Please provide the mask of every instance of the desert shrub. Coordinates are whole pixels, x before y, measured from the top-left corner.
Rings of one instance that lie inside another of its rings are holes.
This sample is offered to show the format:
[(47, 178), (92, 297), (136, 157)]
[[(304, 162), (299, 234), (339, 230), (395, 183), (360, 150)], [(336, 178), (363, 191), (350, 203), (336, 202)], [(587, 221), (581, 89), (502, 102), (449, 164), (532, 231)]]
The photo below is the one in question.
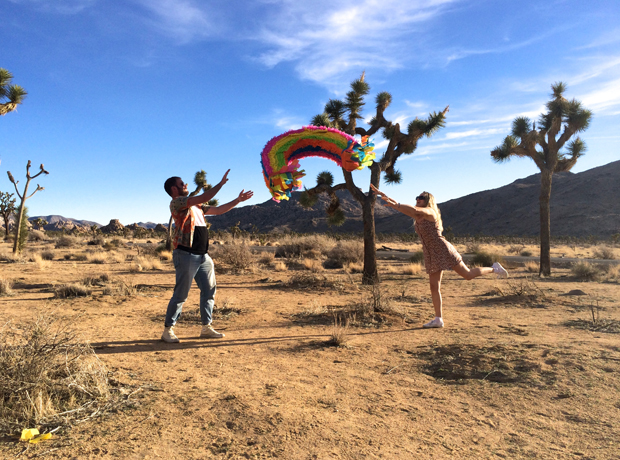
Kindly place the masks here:
[(362, 262), (364, 257), (363, 252), (363, 243), (359, 241), (340, 241), (327, 253), (328, 259), (324, 264), (325, 268), (342, 268), (345, 264)]
[(104, 253), (100, 252), (96, 252), (87, 256), (87, 259), (89, 263), (98, 264), (105, 264), (107, 260), (107, 255)]
[(363, 263), (361, 262), (349, 262), (343, 267), (346, 273), (352, 273), (350, 274), (358, 273), (362, 273), (363, 271)]
[(28, 235), (28, 240), (38, 242), (47, 240), (45, 233), (39, 230), (30, 230), (29, 234)]
[(23, 254), (19, 253), (13, 253), (11, 251), (7, 252), (4, 252), (0, 253), (0, 262), (15, 263), (21, 263), (25, 262), (25, 260)]
[(108, 251), (116, 249), (122, 246), (124, 246), (124, 244), (121, 239), (115, 238), (103, 244), (103, 248)]
[(279, 272), (287, 271), (288, 269), (287, 265), (283, 262), (279, 261), (277, 262), (275, 262), (273, 266), (274, 271)]
[(480, 266), (489, 267), (493, 265), (493, 263), (498, 262), (502, 263), (503, 259), (500, 255), (496, 254), (489, 253), (482, 251), (476, 253), (472, 259), (471, 264), (474, 266)]
[(308, 289), (327, 288), (340, 288), (343, 286), (338, 282), (329, 280), (326, 276), (318, 274), (302, 272), (303, 273), (294, 275), (283, 285), (290, 288), (304, 290)]
[(481, 252), (481, 246), (479, 243), (475, 242), (471, 242), (466, 245), (466, 248), (465, 253), (470, 254), (476, 254), (480, 252)]
[(13, 295), (13, 293), (12, 289), (14, 284), (13, 280), (2, 278), (0, 278), (0, 296), (8, 296)]
[(349, 322), (349, 318), (341, 319), (338, 315), (334, 314), (334, 320), (332, 328), (331, 335), (328, 341), (327, 340), (327, 345), (341, 347), (346, 347), (348, 342)]
[(67, 235), (62, 235), (56, 240), (55, 247), (56, 249), (63, 248), (70, 248), (75, 246), (79, 243), (78, 242), (77, 238)]
[(596, 267), (591, 264), (584, 261), (575, 263), (571, 268), (571, 272), (574, 277), (580, 280), (585, 281), (593, 281), (597, 279), (599, 275), (599, 272)]
[(258, 263), (262, 265), (270, 266), (274, 261), (275, 256), (273, 253), (267, 252), (262, 252), (258, 259)]
[(173, 255), (171, 251), (167, 250), (163, 250), (159, 252), (159, 259), (163, 261), (171, 261), (173, 257)]
[(42, 270), (46, 270), (51, 265), (49, 261), (48, 260), (44, 260), (40, 254), (36, 253), (33, 253), (29, 255), (29, 261), (32, 262), (36, 265), (38, 269)]
[(410, 262), (416, 264), (414, 263), (422, 264), (424, 261), (424, 256), (423, 251), (417, 251), (413, 253), (413, 254), (409, 259)]
[(224, 245), (218, 246), (211, 252), (213, 257), (217, 259), (219, 263), (222, 263), (228, 266), (235, 271), (250, 270), (254, 261), (254, 256), (249, 247), (245, 244), (232, 244), (230, 245)]
[(92, 239), (87, 242), (87, 245), (94, 246), (103, 246), (105, 243), (105, 238), (100, 233), (99, 235), (95, 235)]
[(529, 261), (524, 264), (526, 271), (530, 272), (531, 273), (537, 273), (540, 271), (539, 268), (539, 263), (534, 261)]
[(55, 289), (55, 298), (69, 298), (82, 297), (91, 295), (92, 291), (85, 286), (80, 284), (71, 283), (69, 284), (63, 284), (59, 286)]
[(512, 254), (520, 254), (524, 249), (524, 245), (520, 245), (514, 244), (516, 245), (510, 245), (508, 249), (508, 252)]
[(41, 428), (69, 424), (74, 420), (96, 415), (107, 404), (111, 402), (111, 391), (108, 380), (108, 372), (89, 345), (78, 340), (74, 332), (66, 326), (60, 325), (48, 317), (40, 317), (35, 323), (16, 326), (9, 323), (0, 329), (0, 369), (0, 431), (16, 433), (23, 428), (37, 426)]
[(321, 262), (315, 259), (304, 259), (303, 261), (303, 265), (305, 269), (315, 273), (322, 271), (323, 269)]
[(98, 276), (88, 276), (86, 277), (82, 280), (82, 284), (86, 286), (103, 286), (107, 284), (110, 280), (110, 278), (108, 274), (107, 273), (103, 273)]
[(130, 281), (126, 281), (121, 279), (116, 281), (111, 285), (105, 287), (103, 291), (103, 295), (122, 296), (133, 296), (138, 293), (138, 289), (136, 285)]
[(620, 265), (609, 265), (606, 270), (605, 274), (605, 278), (609, 281), (619, 281), (620, 279)]
[(615, 259), (615, 255), (613, 249), (614, 248), (606, 247), (597, 247), (593, 252), (593, 254), (594, 258), (598, 259), (611, 260)]
[(288, 258), (295, 257), (315, 259), (319, 259), (328, 252), (333, 245), (333, 241), (324, 235), (317, 234), (315, 235), (293, 238), (291, 237), (287, 238), (277, 247), (275, 256)]
[(41, 259), (49, 261), (54, 260), (54, 258), (55, 254), (51, 251), (43, 251), (41, 254)]
[(73, 258), (77, 261), (87, 261), (89, 260), (89, 256), (88, 255), (84, 253), (79, 253), (81, 254), (75, 254)]

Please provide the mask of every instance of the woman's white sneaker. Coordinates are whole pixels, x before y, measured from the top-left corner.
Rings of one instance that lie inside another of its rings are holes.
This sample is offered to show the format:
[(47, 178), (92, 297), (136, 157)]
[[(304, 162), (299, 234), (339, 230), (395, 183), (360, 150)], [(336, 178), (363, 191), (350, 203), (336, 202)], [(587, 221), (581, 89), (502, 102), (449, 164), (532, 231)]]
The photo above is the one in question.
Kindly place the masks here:
[(422, 326), (425, 328), (443, 328), (444, 324), (443, 319), (439, 317), (435, 317), (434, 319), (427, 323)]
[(496, 262), (492, 265), (493, 271), (497, 276), (499, 278), (507, 278), (508, 276), (508, 272), (497, 262)]

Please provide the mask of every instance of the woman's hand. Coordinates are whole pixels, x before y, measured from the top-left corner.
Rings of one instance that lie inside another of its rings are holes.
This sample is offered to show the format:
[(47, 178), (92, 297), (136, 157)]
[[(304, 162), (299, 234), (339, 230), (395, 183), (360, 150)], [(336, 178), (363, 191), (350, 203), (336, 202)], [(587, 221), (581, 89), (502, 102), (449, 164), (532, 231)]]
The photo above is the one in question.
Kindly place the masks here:
[(399, 206), (399, 203), (394, 200), (386, 195), (386, 194), (382, 192), (373, 185), (371, 183), (370, 187), (373, 192), (378, 195), (381, 199), (385, 201), (384, 205), (388, 206), (397, 207)]
[(252, 198), (253, 194), (253, 191), (250, 191), (246, 192), (243, 190), (242, 190), (239, 195), (237, 199), (240, 202), (242, 202)]

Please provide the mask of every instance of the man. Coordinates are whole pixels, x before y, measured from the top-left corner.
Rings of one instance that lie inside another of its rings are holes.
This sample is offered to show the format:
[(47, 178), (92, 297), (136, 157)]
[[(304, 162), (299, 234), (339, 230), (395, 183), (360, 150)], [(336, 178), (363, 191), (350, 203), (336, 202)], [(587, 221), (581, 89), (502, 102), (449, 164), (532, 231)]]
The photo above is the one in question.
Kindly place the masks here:
[(179, 340), (172, 329), (181, 315), (183, 305), (187, 298), (193, 278), (200, 290), (200, 311), (202, 326), (201, 338), (221, 338), (225, 335), (216, 331), (211, 326), (216, 286), (214, 263), (208, 254), (209, 236), (204, 215), (220, 215), (235, 207), (239, 203), (250, 199), (253, 195), (252, 191), (242, 191), (235, 200), (217, 207), (211, 207), (205, 204), (213, 198), (227, 181), (228, 170), (217, 185), (199, 195), (190, 197), (186, 184), (178, 177), (172, 177), (166, 180), (164, 187), (166, 191), (172, 198), (170, 208), (175, 225), (173, 240), (173, 259), (176, 275), (176, 282), (173, 295), (168, 305), (165, 321), (165, 327), (161, 340), (171, 343), (179, 343)]

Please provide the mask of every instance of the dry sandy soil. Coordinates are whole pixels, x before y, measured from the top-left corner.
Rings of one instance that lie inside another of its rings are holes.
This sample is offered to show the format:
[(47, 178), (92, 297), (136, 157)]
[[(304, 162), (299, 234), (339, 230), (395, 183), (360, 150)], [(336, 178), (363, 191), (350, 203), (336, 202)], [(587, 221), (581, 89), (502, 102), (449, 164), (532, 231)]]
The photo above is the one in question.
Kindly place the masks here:
[[(393, 261), (381, 261), (381, 313), (368, 314), (373, 293), (360, 285), (361, 276), (338, 269), (311, 273), (298, 263), (279, 273), (263, 265), (247, 273), (229, 273), (219, 265), (215, 326), (227, 336), (218, 340), (199, 339), (198, 288), (194, 286), (176, 331), (182, 343), (170, 345), (160, 341), (165, 310), (174, 284), (174, 269), (168, 260), (157, 270), (132, 271), (138, 252), (132, 248), (99, 262), (64, 260), (64, 253), (85, 251), (87, 247), (60, 250), (42, 242), (32, 250), (55, 252), (54, 260), (0, 264), (0, 278), (14, 280), (13, 295), (0, 297), (3, 320), (20, 323), (46, 313), (70, 324), (93, 348), (110, 373), (110, 379), (132, 390), (131, 403), (119, 411), (56, 432), (52, 440), (29, 446), (5, 436), (0, 443), (0, 458), (137, 459), (268, 458), (299, 459), (426, 458), (480, 459), (485, 458), (620, 459), (620, 286), (617, 281), (580, 282), (566, 269), (555, 269), (550, 279), (533, 278), (524, 267), (510, 267), (510, 279), (479, 278), (469, 283), (448, 272), (443, 283), (446, 328), (425, 331), (420, 325), (433, 317), (427, 278), (424, 273), (404, 274), (405, 266)], [(54, 287), (105, 273), (111, 277), (108, 286), (121, 279), (136, 292), (123, 296), (99, 285), (90, 296), (66, 299), (54, 298)], [(340, 347), (330, 342), (333, 334), (340, 335)], [(566, 295), (577, 288), (587, 295)], [(9, 252), (9, 245), (1, 243), (0, 251)], [(297, 285), (287, 283), (297, 275)]]

